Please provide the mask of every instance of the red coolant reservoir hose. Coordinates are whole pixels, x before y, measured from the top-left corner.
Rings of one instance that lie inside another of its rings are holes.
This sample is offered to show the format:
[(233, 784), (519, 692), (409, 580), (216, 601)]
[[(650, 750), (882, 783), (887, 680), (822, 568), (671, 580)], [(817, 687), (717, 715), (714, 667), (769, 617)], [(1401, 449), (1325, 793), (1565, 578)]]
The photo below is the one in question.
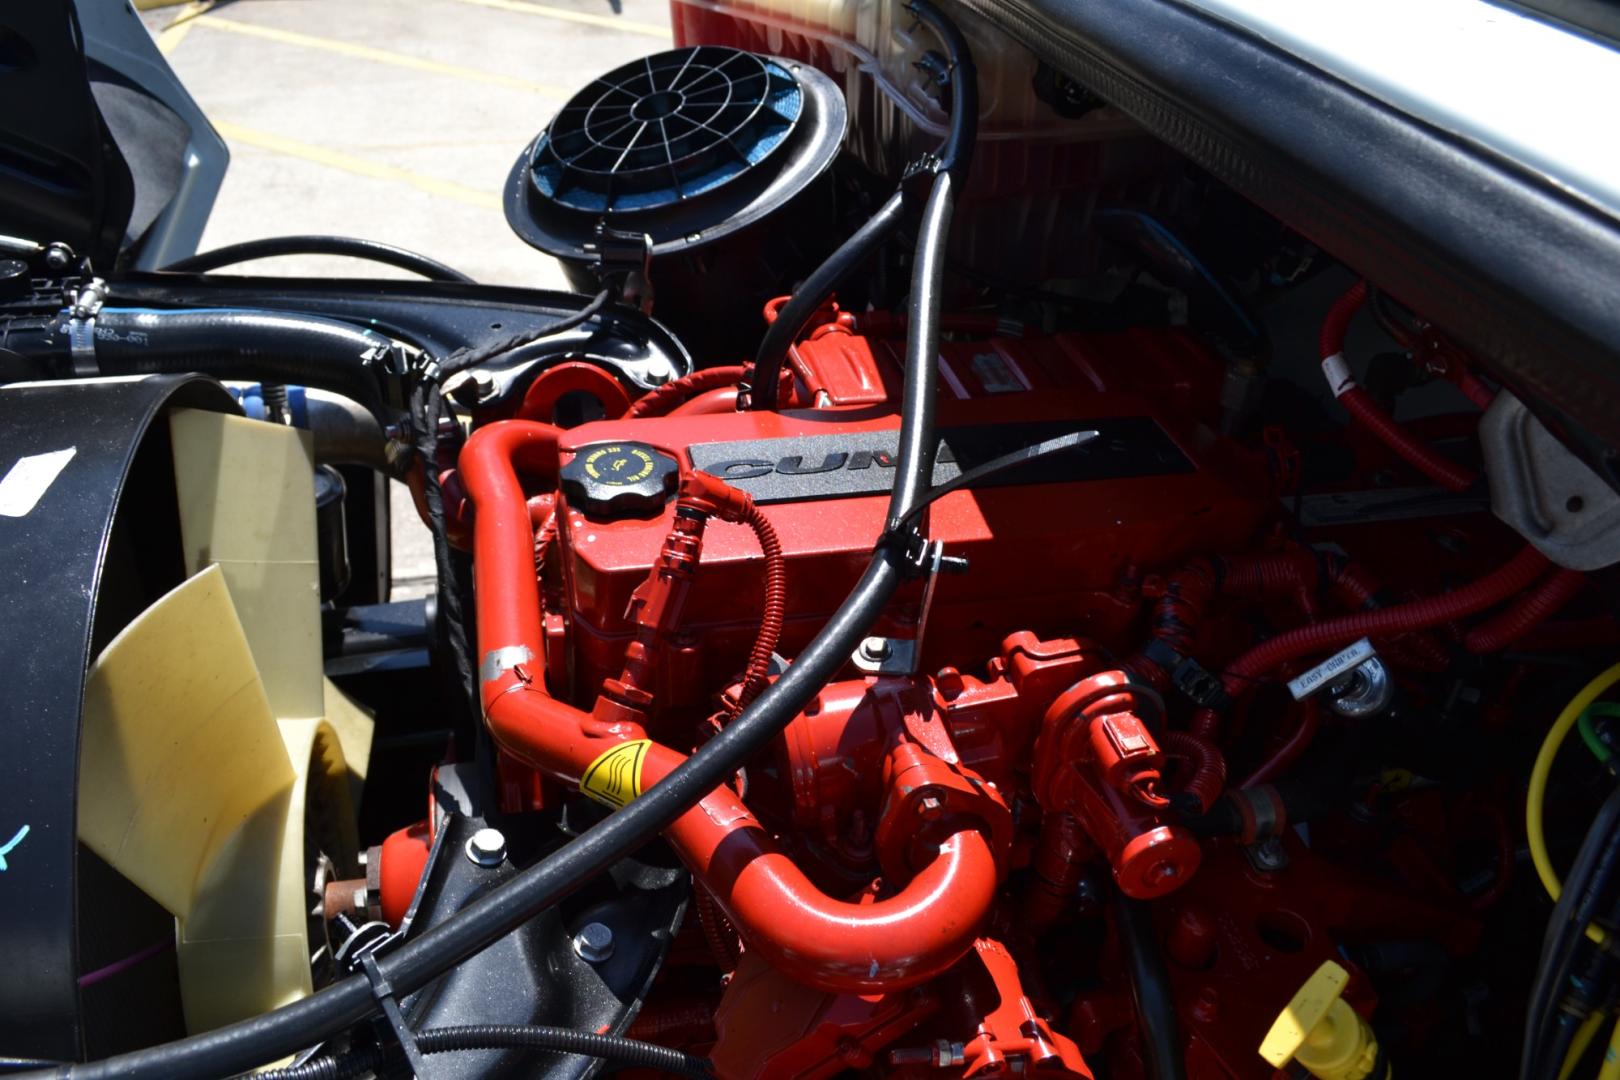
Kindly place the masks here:
[(1335, 302), (1324, 321), (1320, 333), (1320, 352), (1323, 371), (1335, 396), (1356, 422), (1369, 431), (1399, 456), (1434, 482), (1454, 491), (1466, 490), (1474, 484), (1476, 477), (1473, 471), (1442, 456), (1403, 428), (1355, 381), (1342, 354), (1346, 331), (1351, 320), (1366, 302), (1367, 288), (1365, 281), (1359, 281)]

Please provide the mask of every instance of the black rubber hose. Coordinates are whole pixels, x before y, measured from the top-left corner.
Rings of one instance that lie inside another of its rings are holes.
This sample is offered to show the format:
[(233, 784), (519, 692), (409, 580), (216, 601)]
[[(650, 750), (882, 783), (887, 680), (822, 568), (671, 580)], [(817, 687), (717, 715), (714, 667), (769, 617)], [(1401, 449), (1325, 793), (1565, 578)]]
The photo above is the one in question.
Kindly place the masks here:
[[(414, 1034), (418, 1048), (425, 1054), (486, 1050), (531, 1049), (591, 1057), (622, 1066), (655, 1070), (661, 1074), (703, 1078), (712, 1076), (712, 1064), (705, 1059), (655, 1044), (609, 1035), (541, 1025), (471, 1025), (428, 1029)], [(380, 1067), (385, 1059), (380, 1048), (368, 1046), (343, 1054), (319, 1057), (295, 1066), (256, 1074), (256, 1080), (347, 1080)]]
[[(767, 330), (755, 355), (749, 394), (750, 409), (774, 410), (779, 404), (780, 374), (789, 349), (806, 325), (848, 275), (865, 263), (906, 215), (908, 198), (904, 181), (878, 211), (814, 271), (789, 298)], [(912, 0), (906, 7), (939, 36), (950, 58), (952, 105), (950, 130), (938, 153), (937, 171), (949, 174), (956, 189), (965, 183), (976, 138), (979, 109), (976, 70), (969, 46), (957, 27), (927, 0)]]
[[(569, 895), (662, 832), (710, 791), (730, 780), (739, 765), (762, 752), (847, 661), (905, 577), (905, 555), (894, 543), (881, 543), (853, 591), (792, 664), (737, 717), (659, 783), (546, 858), (378, 960), (379, 971), (399, 996), (411, 993)], [(71, 1065), (32, 1075), (101, 1080), (203, 1080), (232, 1075), (330, 1037), (373, 1014), (378, 1006), (366, 978), (357, 974), (270, 1013), (176, 1041), (95, 1062)], [(937, 446), (931, 405), (937, 380), (937, 356), (919, 347), (931, 337), (926, 329), (908, 340), (906, 383), (894, 487), (886, 517), (901, 521), (909, 513), (914, 492), (926, 490)], [(917, 260), (913, 285), (928, 301), (913, 307), (913, 327), (937, 326), (941, 267)], [(951, 193), (950, 173), (940, 172), (930, 201), (942, 203), (924, 215), (937, 231), (949, 228)], [(943, 254), (943, 236), (923, 236), (918, 252)], [(916, 0), (925, 20), (945, 20), (924, 0)], [(922, 479), (901, 483), (900, 474), (917, 472)]]
[(465, 347), (452, 352), (441, 364), (442, 371), (448, 375), (492, 359), (505, 353), (580, 326), (600, 314), (607, 306), (611, 298), (611, 290), (603, 289), (583, 308), (542, 328), (522, 332), (475, 347)]
[(850, 274), (864, 264), (893, 231), (905, 215), (907, 196), (903, 187), (897, 189), (872, 217), (811, 273), (778, 311), (775, 319), (768, 327), (756, 351), (749, 392), (750, 409), (770, 411), (778, 407), (780, 375), (788, 350), (814, 315)]
[[(105, 308), (95, 317), (95, 357), (101, 372), (109, 376), (193, 371), (222, 378), (237, 378), (318, 387), (352, 398), (380, 418), (385, 414), (380, 383), (365, 357), (375, 348), (392, 344), (390, 339), (341, 321), (306, 315), (247, 309), (146, 310)], [(66, 348), (65, 339), (59, 338), (58, 352)]]
[(1126, 960), (1149, 1077), (1153, 1080), (1185, 1080), (1186, 1071), (1174, 1000), (1148, 904), (1128, 897), (1116, 889), (1114, 893), (1116, 920)]
[(937, 155), (940, 170), (950, 174), (957, 188), (965, 186), (977, 138), (979, 104), (976, 68), (971, 49), (961, 29), (928, 0), (910, 0), (905, 6), (938, 36), (945, 47), (949, 62), (950, 86), (952, 94), (950, 126), (945, 141)]
[(895, 535), (923, 502), (932, 484), (937, 443), (934, 423), (938, 359), (939, 321), (945, 252), (954, 198), (954, 182), (951, 173), (942, 171), (936, 176), (925, 207), (917, 241), (909, 306), (909, 332), (906, 342), (906, 365), (902, 398), (902, 420), (897, 453), (897, 466), (885, 531)]
[(251, 240), (192, 255), (162, 269), (173, 272), (206, 273), (228, 266), (271, 257), (299, 255), (326, 255), (356, 258), (400, 268), (434, 281), (474, 284), (473, 278), (428, 256), (389, 244), (363, 239), (332, 235), (298, 235)]

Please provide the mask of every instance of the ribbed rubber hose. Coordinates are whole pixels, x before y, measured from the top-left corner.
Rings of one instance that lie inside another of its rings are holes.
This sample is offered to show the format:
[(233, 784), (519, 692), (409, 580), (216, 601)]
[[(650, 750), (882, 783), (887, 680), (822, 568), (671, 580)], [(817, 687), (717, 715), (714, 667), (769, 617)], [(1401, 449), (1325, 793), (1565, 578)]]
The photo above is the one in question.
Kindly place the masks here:
[[(882, 543), (848, 597), (780, 678), (770, 683), (755, 702), (660, 782), (547, 857), (378, 960), (379, 971), (398, 995), (410, 994), (569, 895), (662, 832), (715, 788), (730, 781), (739, 765), (765, 750), (847, 661), (906, 576), (905, 556), (894, 543)], [(378, 1005), (366, 976), (355, 975), (272, 1012), (187, 1038), (93, 1062), (62, 1066), (29, 1075), (84, 1080), (207, 1080), (238, 1073), (334, 1035), (374, 1014)], [(936, 175), (916, 252), (910, 315), (917, 332), (908, 341), (896, 482), (890, 497), (888, 520), (907, 518), (932, 475), (938, 440), (933, 425), (941, 278), (953, 196), (949, 171)], [(971, 72), (962, 36), (929, 0), (912, 0), (908, 7), (940, 35)], [(977, 116), (977, 92), (972, 80), (953, 80), (953, 132)], [(915, 472), (916, 483), (902, 482)]]
[[(425, 1054), (488, 1050), (531, 1049), (593, 1057), (617, 1065), (655, 1070), (663, 1074), (703, 1078), (713, 1075), (709, 1061), (673, 1049), (621, 1037), (542, 1025), (470, 1025), (427, 1029), (415, 1034), (416, 1045)], [(255, 1080), (345, 1080), (379, 1068), (386, 1058), (379, 1048), (368, 1047), (345, 1054), (320, 1057), (295, 1066), (258, 1073)]]
[(1191, 767), (1191, 774), (1183, 786), (1182, 791), (1198, 800), (1200, 813), (1207, 813), (1225, 789), (1227, 768), (1224, 756), (1214, 743), (1190, 731), (1165, 731), (1160, 740), (1161, 748), (1168, 754), (1186, 757)]
[(747, 375), (747, 369), (741, 365), (726, 365), (699, 370), (664, 384), (632, 403), (625, 418), (664, 417), (672, 410), (692, 398), (711, 390), (736, 385)]
[(296, 235), (252, 240), (192, 255), (162, 268), (170, 272), (207, 273), (228, 266), (271, 257), (310, 255), (325, 255), (359, 259), (392, 266), (414, 273), (433, 281), (476, 284), (473, 278), (428, 256), (389, 244), (357, 238), (332, 235)]
[(774, 528), (757, 505), (751, 505), (747, 521), (760, 543), (765, 564), (766, 588), (760, 626), (745, 669), (744, 678), (734, 713), (739, 712), (754, 700), (765, 687), (773, 655), (779, 643), (785, 619), (787, 594), (786, 562), (782, 545)]
[(1239, 657), (1227, 670), (1227, 681), (1240, 685), (1272, 670), (1285, 661), (1314, 652), (1342, 647), (1362, 637), (1425, 629), (1478, 613), (1506, 600), (1531, 584), (1548, 566), (1546, 558), (1528, 545), (1506, 564), (1485, 577), (1446, 594), (1374, 610), (1359, 612), (1293, 629), (1261, 643)]
[[(1313, 653), (1341, 648), (1363, 637), (1378, 637), (1426, 629), (1478, 613), (1503, 602), (1531, 584), (1548, 567), (1547, 559), (1528, 545), (1509, 562), (1488, 575), (1450, 593), (1313, 623), (1284, 632), (1248, 650), (1229, 665), (1221, 677), (1227, 694), (1235, 695), (1289, 660)], [(1200, 708), (1194, 715), (1190, 729), (1207, 740), (1216, 741), (1220, 726), (1220, 714), (1211, 708)]]
[(1576, 571), (1560, 568), (1519, 599), (1511, 608), (1469, 632), (1464, 639), (1464, 649), (1477, 654), (1494, 652), (1504, 649), (1555, 614), (1580, 592), (1586, 582), (1586, 574)]
[(135, 375), (193, 371), (225, 379), (247, 379), (317, 387), (350, 397), (378, 417), (385, 413), (380, 384), (365, 357), (376, 347), (392, 345), (391, 339), (338, 320), (264, 310), (240, 309), (159, 310), (104, 308), (96, 316), (95, 356), (104, 375)]

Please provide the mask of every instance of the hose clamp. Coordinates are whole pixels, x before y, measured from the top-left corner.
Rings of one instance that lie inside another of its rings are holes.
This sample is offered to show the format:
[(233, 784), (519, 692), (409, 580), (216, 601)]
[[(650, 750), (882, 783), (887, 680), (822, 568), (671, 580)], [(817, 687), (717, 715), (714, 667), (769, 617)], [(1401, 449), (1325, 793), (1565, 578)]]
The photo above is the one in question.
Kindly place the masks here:
[(94, 278), (77, 292), (68, 311), (67, 328), (70, 350), (72, 373), (75, 377), (93, 377), (101, 374), (95, 348), (95, 320), (105, 302), (107, 285), (103, 279)]

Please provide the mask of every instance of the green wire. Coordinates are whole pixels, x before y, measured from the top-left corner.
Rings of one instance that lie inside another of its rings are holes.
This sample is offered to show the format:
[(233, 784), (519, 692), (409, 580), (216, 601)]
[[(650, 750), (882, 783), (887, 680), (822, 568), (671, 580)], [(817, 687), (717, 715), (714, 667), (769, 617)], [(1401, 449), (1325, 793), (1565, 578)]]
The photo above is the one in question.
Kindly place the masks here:
[(1582, 712), (1578, 720), (1578, 727), (1583, 741), (1600, 763), (1607, 764), (1613, 755), (1612, 751), (1603, 741), (1598, 732), (1593, 716), (1601, 716), (1607, 718), (1620, 717), (1620, 703), (1604, 702), (1595, 702)]

